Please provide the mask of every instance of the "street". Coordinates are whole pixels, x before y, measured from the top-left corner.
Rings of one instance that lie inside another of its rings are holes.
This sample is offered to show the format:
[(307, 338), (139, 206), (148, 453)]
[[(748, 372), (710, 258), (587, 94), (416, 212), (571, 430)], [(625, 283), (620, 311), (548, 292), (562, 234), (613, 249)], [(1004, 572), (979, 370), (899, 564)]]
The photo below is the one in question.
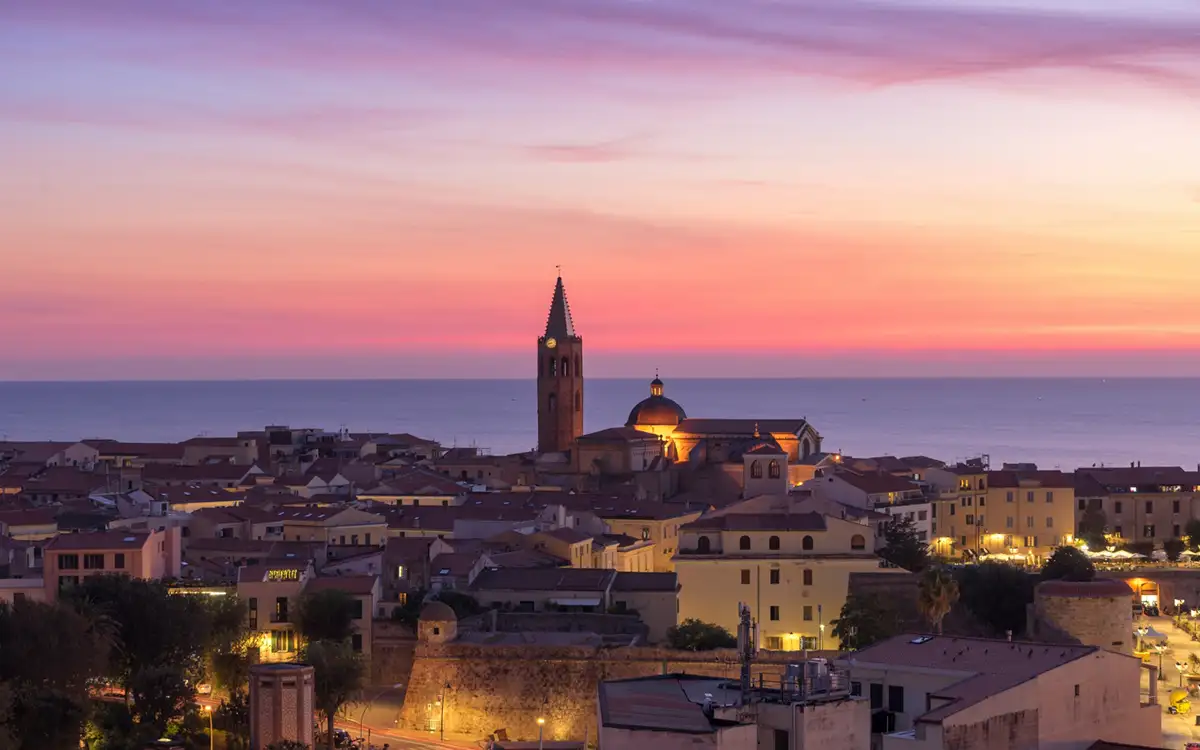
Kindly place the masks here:
[[(1196, 717), (1200, 711), (1200, 698), (1194, 699), (1192, 710), (1187, 715), (1172, 715), (1167, 712), (1170, 693), (1180, 685), (1179, 671), (1175, 666), (1176, 661), (1187, 664), (1189, 656), (1193, 654), (1200, 656), (1200, 643), (1193, 641), (1188, 633), (1177, 628), (1170, 617), (1143, 617), (1142, 622), (1167, 636), (1168, 649), (1161, 656), (1165, 681), (1159, 680), (1159, 702), (1163, 708), (1162, 735), (1162, 747), (1174, 750), (1183, 750), (1187, 743), (1200, 741), (1200, 728), (1195, 725)], [(1148, 672), (1143, 669), (1142, 688), (1144, 693), (1148, 691)], [(1157, 666), (1161, 657), (1155, 653), (1150, 659), (1150, 664)]]

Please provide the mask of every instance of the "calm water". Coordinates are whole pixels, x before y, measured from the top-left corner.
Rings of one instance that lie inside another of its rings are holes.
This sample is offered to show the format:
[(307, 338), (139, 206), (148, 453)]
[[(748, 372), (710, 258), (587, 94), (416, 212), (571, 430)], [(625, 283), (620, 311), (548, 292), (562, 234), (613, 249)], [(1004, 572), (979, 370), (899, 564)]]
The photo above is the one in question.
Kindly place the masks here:
[[(1044, 467), (1126, 463), (1165, 464), (1195, 468), (1200, 461), (1200, 379), (1064, 379), (886, 379), (720, 380), (669, 380), (666, 392), (695, 417), (806, 418), (825, 436), (825, 448), (855, 454), (927, 454), (947, 461), (987, 453), (995, 466), (1005, 461), (1036, 461)], [(34, 383), (0, 382), (0, 434), (12, 439), (74, 439), (100, 436), (124, 440), (175, 441), (202, 434), (223, 435), (270, 424), (406, 432), (436, 439), (447, 445), (477, 445), (496, 453), (526, 450), (536, 445), (534, 382), (510, 380), (254, 381)], [(587, 431), (623, 424), (632, 405), (649, 393), (644, 380), (588, 380), (584, 408)]]

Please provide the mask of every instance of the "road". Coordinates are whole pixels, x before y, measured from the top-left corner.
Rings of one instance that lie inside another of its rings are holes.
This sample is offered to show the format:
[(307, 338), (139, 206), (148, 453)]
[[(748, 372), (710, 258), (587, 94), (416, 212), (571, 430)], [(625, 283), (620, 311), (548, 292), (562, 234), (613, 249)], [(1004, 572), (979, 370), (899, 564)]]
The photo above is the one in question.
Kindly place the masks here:
[[(1200, 655), (1200, 643), (1192, 641), (1188, 633), (1175, 627), (1170, 617), (1144, 617), (1144, 623), (1167, 636), (1168, 649), (1164, 652), (1161, 659), (1166, 679), (1159, 682), (1159, 701), (1163, 708), (1162, 735), (1162, 746), (1171, 750), (1183, 750), (1188, 742), (1200, 742), (1200, 729), (1195, 723), (1197, 715), (1200, 711), (1200, 699), (1194, 699), (1193, 708), (1190, 714), (1182, 716), (1167, 713), (1170, 691), (1180, 686), (1180, 675), (1175, 666), (1176, 661), (1186, 664), (1191, 653)], [(1148, 672), (1143, 670), (1142, 691), (1148, 690)], [(1156, 655), (1151, 657), (1150, 663), (1157, 666), (1160, 658)]]

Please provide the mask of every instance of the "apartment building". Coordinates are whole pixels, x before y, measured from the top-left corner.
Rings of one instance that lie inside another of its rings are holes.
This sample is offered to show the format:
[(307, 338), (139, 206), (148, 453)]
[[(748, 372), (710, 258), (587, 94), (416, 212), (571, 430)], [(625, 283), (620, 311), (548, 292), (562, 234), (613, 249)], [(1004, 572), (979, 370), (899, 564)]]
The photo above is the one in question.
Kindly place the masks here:
[(738, 624), (736, 602), (746, 602), (758, 623), (761, 646), (773, 650), (815, 649), (831, 645), (829, 623), (838, 616), (846, 598), (850, 573), (881, 570), (879, 558), (874, 554), (874, 536), (869, 525), (815, 512), (739, 512), (736, 506), (700, 518), (681, 528), (680, 549), (674, 560), (679, 584), (679, 619), (697, 618), (735, 631)]
[(351, 637), (352, 649), (370, 659), (373, 636), (372, 626), (376, 614), (383, 618), (384, 613), (378, 609), (383, 598), (379, 575), (343, 575), (341, 576), (318, 577), (309, 579), (304, 589), (304, 594), (330, 590), (341, 590), (351, 597), (355, 607), (353, 620), (354, 632)]
[(1074, 512), (1077, 523), (1089, 509), (1102, 511), (1108, 529), (1121, 539), (1132, 542), (1150, 542), (1160, 545), (1165, 540), (1183, 537), (1187, 521), (1200, 516), (1200, 472), (1187, 471), (1179, 467), (1141, 466), (1136, 464), (1126, 468), (1109, 467), (1080, 469), (1074, 473)]
[(315, 575), (312, 563), (290, 561), (273, 561), (257, 565), (248, 565), (238, 569), (237, 596), (246, 604), (249, 631), (255, 634), (260, 662), (289, 662), (295, 660), (302, 645), (301, 640), (292, 623), (292, 619), (304, 588)]
[(994, 471), (987, 474), (987, 512), (978, 512), (979, 548), (993, 553), (1002, 552), (1036, 558), (1047, 557), (1056, 547), (1073, 542), (1076, 524), (1075, 479), (1072, 475), (1060, 471), (1031, 469)]
[(64, 588), (78, 584), (86, 577), (104, 574), (122, 574), (141, 579), (156, 580), (180, 578), (181, 556), (180, 531), (178, 527), (152, 531), (134, 530), (105, 531), (57, 535), (45, 545), (43, 556), (43, 582), (46, 600), (53, 602)]

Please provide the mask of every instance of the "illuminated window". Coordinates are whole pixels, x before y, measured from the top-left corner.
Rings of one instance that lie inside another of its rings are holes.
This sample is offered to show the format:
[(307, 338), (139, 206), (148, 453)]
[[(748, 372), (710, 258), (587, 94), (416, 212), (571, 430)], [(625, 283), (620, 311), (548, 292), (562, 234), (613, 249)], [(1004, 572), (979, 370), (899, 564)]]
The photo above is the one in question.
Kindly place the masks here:
[(768, 465), (768, 474), (771, 479), (778, 479), (781, 475), (780, 464), (775, 460), (771, 460)]
[(761, 465), (759, 461), (756, 460), (751, 463), (750, 471), (751, 469), (751, 477), (757, 479), (762, 477), (762, 469)]
[(401, 606), (405, 606), (407, 603), (407, 592), (400, 592), (398, 595), (398, 602)]

